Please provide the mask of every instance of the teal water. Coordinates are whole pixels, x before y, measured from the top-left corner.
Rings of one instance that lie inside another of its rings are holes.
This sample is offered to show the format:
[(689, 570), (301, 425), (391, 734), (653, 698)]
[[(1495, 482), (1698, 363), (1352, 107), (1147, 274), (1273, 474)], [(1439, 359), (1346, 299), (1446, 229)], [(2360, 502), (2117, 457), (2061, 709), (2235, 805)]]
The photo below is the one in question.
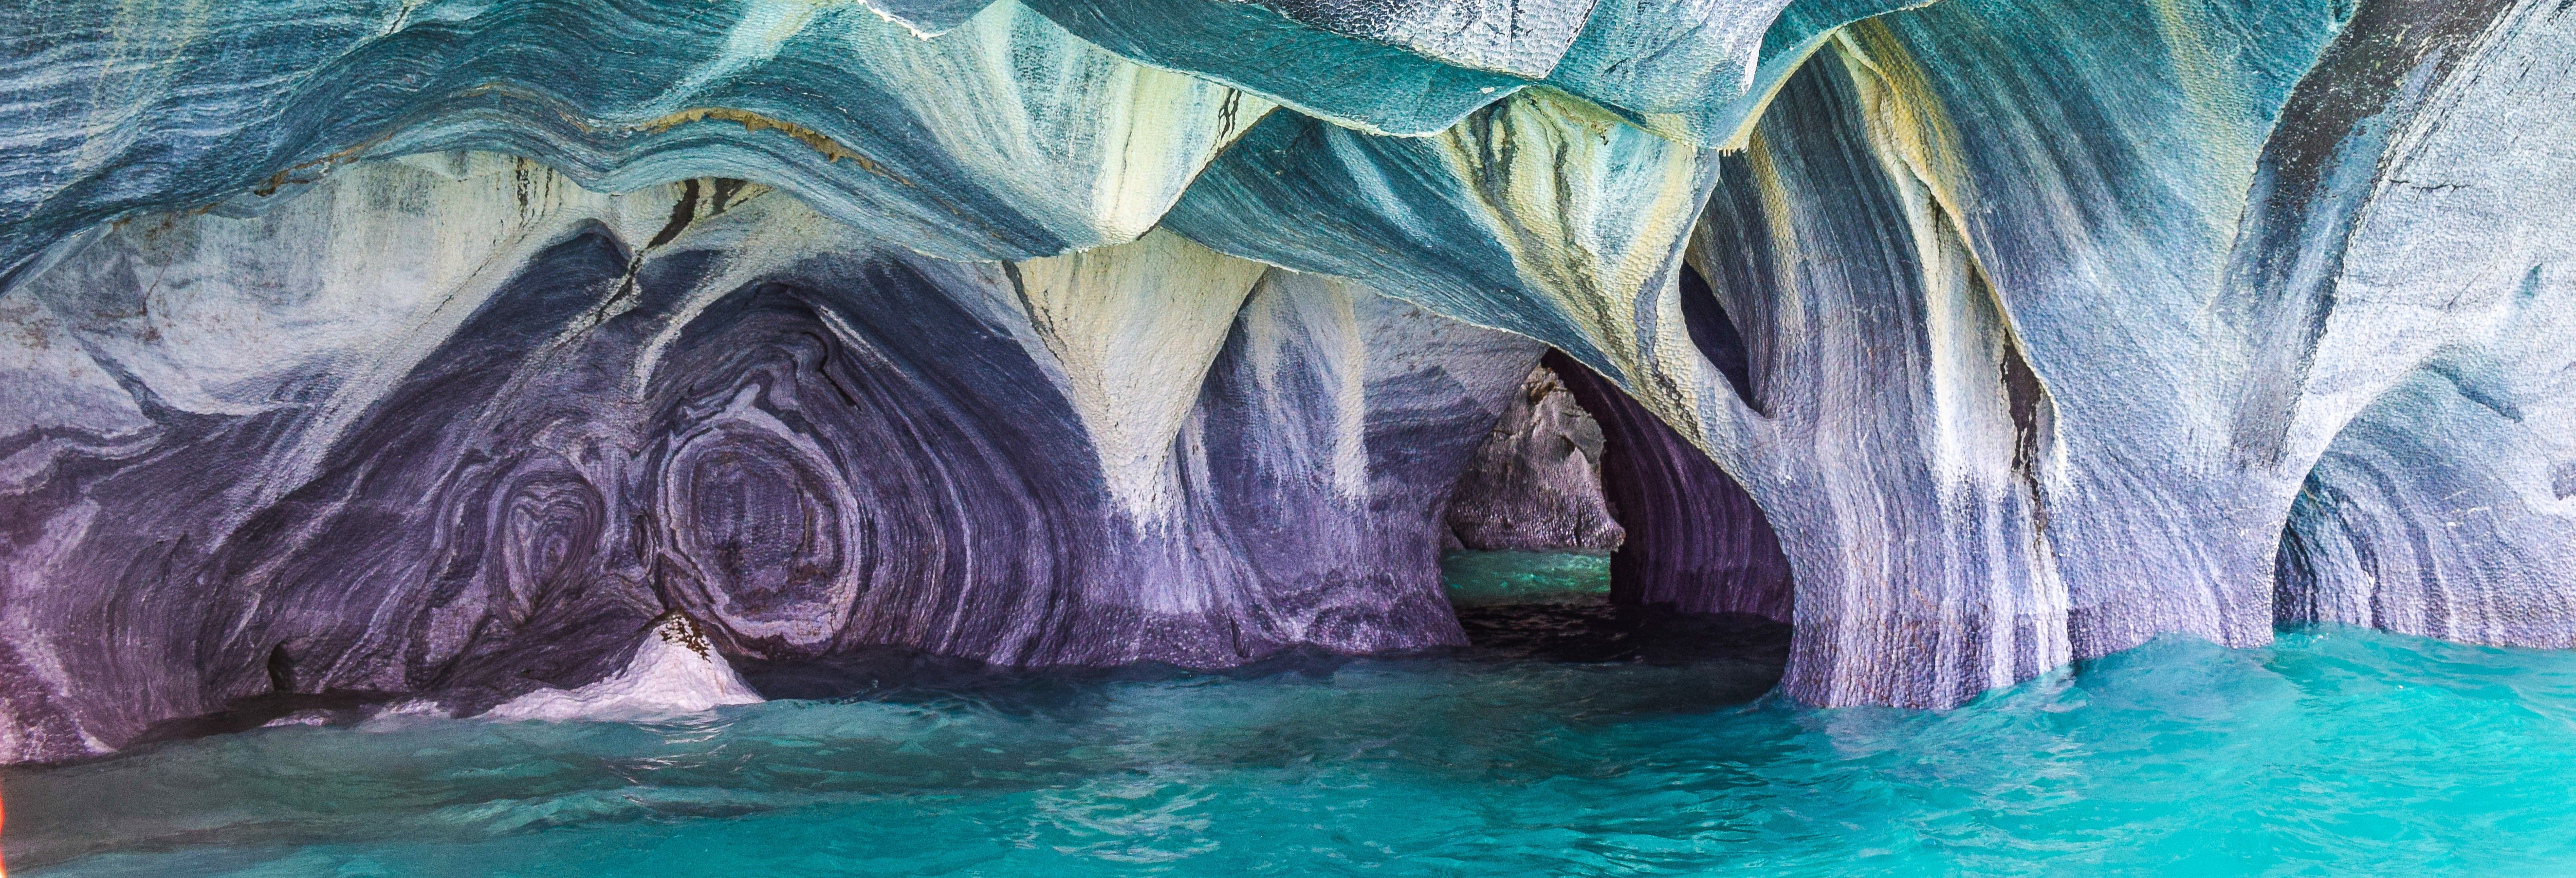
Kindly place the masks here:
[(1745, 661), (1566, 663), (1484, 654), (1327, 664), (1270, 674), (1037, 683), (892, 702), (771, 702), (675, 724), (520, 724), (410, 720), (356, 728), (288, 727), (167, 744), (109, 761), (0, 772), (12, 876), (809, 875), (1471, 875), (1790, 874), (2536, 875), (2576, 873), (2576, 654), (2468, 647), (2338, 627), (2285, 632), (2271, 649), (2230, 650), (2186, 639), (2164, 639), (1941, 712), (1802, 708), (1771, 695), (1744, 702)]
[(1596, 555), (1469, 551), (1453, 553), (1444, 559), (1444, 577), (1453, 606), (1474, 607), (1514, 604), (1558, 604), (1600, 600), (1610, 592), (1608, 558)]

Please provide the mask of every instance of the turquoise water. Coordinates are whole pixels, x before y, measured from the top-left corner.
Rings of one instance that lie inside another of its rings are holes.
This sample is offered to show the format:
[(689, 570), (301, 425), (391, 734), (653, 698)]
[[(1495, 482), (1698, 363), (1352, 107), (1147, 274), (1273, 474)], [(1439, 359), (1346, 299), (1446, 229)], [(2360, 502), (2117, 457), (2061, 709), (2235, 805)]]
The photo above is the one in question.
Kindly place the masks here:
[(1444, 574), (1453, 606), (1474, 607), (1513, 604), (1557, 604), (1600, 600), (1610, 592), (1610, 577), (1607, 557), (1594, 555), (1467, 551), (1450, 554), (1444, 561)]
[(1997, 693), (1956, 711), (1816, 710), (1746, 693), (1746, 678), (1778, 671), (1749, 661), (1566, 663), (1475, 651), (1444, 657), (1320, 664), (1264, 675), (1032, 681), (887, 702), (772, 702), (669, 725), (412, 722), (365, 728), (289, 727), (168, 744), (114, 760), (0, 774), (12, 876), (721, 875), (1624, 875), (1751, 871), (1761, 875), (2118, 874), (2568, 874), (2576, 861), (2576, 654), (2469, 647), (2341, 628), (2285, 632), (2274, 648), (2237, 651), (2171, 638)]

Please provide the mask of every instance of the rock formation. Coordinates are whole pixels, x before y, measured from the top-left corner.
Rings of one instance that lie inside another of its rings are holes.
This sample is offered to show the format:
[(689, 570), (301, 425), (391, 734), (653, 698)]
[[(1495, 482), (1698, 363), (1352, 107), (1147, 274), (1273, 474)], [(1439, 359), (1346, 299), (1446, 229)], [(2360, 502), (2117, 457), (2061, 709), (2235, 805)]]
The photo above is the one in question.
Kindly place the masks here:
[(541, 692), (657, 691), (655, 633), (682, 619), (719, 659), (795, 663), (888, 644), (996, 664), (1237, 664), (1290, 648), (1369, 653), (1458, 643), (1435, 570), (1455, 487), (1542, 355), (1602, 427), (1601, 484), (1627, 536), (1613, 564), (1621, 601), (1782, 618), (1797, 630), (1785, 689), (1810, 703), (1939, 706), (2168, 632), (2257, 646), (2282, 622), (2341, 621), (2490, 644), (2576, 644), (2576, 413), (2568, 408), (2576, 22), (2558, 0), (1541, 0), (689, 0), (266, 0), (221, 4), (73, 0), (0, 12), (0, 525), (0, 761), (109, 752), (170, 723), (272, 695), (407, 698), (470, 714)]
[(1740, 485), (1681, 434), (1620, 392), (1617, 386), (1561, 354), (1552, 352), (1543, 363), (1561, 373), (1572, 395), (1598, 416), (1604, 442), (1601, 491), (1622, 518), (1624, 540), (1611, 559), (1613, 597), (1617, 602), (1697, 614), (1737, 613), (1761, 616), (1776, 622), (1794, 621), (1791, 567), (1764, 513)]
[(1073, 255), (999, 264), (946, 263), (873, 242), (774, 190), (710, 179), (603, 197), (514, 158), (459, 155), (352, 166), (258, 216), (163, 215), (121, 225), (10, 293), (38, 359), (16, 371), (26, 416), (54, 416), (17, 451), (6, 600), (7, 700), (20, 753), (44, 757), (116, 745), (153, 725), (272, 692), (438, 693), (465, 711), (542, 686), (574, 688), (622, 666), (640, 635), (668, 611), (699, 620), (725, 655), (775, 661), (888, 643), (1006, 663), (1232, 665), (1296, 644), (1359, 652), (1454, 644), (1460, 635), (1439, 593), (1440, 500), (1541, 349), (1532, 341), (1439, 318), (1354, 285), (1227, 258), (1167, 234)]
[(1602, 429), (1553, 370), (1543, 364), (1528, 374), (1454, 487), (1445, 513), (1448, 527), (1464, 549), (1599, 553), (1619, 548), (1625, 532), (1604, 498), (1601, 468), (1605, 449)]

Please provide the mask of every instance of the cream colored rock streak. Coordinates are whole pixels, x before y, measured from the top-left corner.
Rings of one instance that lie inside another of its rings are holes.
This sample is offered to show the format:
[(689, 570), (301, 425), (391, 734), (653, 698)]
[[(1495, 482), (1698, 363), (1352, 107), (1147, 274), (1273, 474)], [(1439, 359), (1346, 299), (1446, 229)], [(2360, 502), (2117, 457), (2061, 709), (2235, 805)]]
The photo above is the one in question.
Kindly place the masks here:
[[(1284, 396), (1294, 392), (1289, 383), (1298, 364), (1284, 362), (1276, 355), (1297, 340), (1290, 334), (1302, 332), (1318, 347), (1332, 352), (1339, 364), (1367, 363), (1367, 347), (1354, 306), (1355, 299), (1377, 295), (1358, 283), (1334, 277), (1278, 269), (1269, 272), (1260, 283), (1279, 294), (1258, 299), (1243, 321), (1254, 374), (1263, 390)], [(1360, 367), (1326, 370), (1334, 382), (1332, 449), (1326, 455), (1308, 455), (1332, 460), (1331, 482), (1338, 496), (1358, 503), (1368, 497), (1369, 471), (1365, 440), (1366, 374)], [(1296, 307), (1329, 311), (1330, 319), (1293, 322), (1289, 312)], [(1278, 438), (1292, 443), (1304, 440), (1303, 434), (1288, 432)]]
[(1087, 427), (1111, 492), (1140, 523), (1166, 522), (1177, 509), (1178, 488), (1169, 475), (1173, 441), (1198, 398), (1202, 383), (1248, 293), (1269, 268), (1260, 264), (1223, 255), (1169, 233), (1155, 232), (1132, 244), (1018, 263), (1010, 267), (1025, 310), (1039, 337), (1064, 370), (1066, 395)]
[(835, 18), (853, 64), (865, 66), (885, 82), (919, 82), (922, 86), (899, 91), (908, 111), (983, 186), (998, 190), (1014, 203), (1052, 204), (1069, 192), (1090, 193), (1081, 213), (1043, 219), (1052, 233), (1077, 245), (1128, 243), (1154, 226), (1213, 155), (1258, 120), (1274, 104), (1207, 80), (1135, 64), (1084, 41), (1012, 0), (1002, 0), (951, 32), (926, 40), (871, 14), (844, 14)]
[[(1512, 254), (1517, 273), (1554, 297), (1614, 367), (1629, 374), (1628, 389), (1657, 414), (1679, 425), (1696, 424), (1689, 401), (1696, 396), (1698, 358), (1685, 342), (1677, 349), (1638, 337), (1639, 300), (1651, 290), (1668, 294), (1681, 246), (1697, 218), (1703, 186), (1717, 155), (1651, 135), (1585, 101), (1542, 87), (1521, 92), (1484, 117), (1461, 124), (1440, 135), (1444, 156), (1460, 179), (1469, 181), (1491, 234)], [(1656, 360), (1658, 350), (1674, 350), (1669, 363)]]
[[(677, 188), (658, 186), (625, 197), (592, 192), (533, 162), (490, 154), (455, 153), (347, 165), (317, 183), (265, 197), (247, 196), (210, 212), (153, 215), (118, 225), (91, 242), (83, 258), (14, 289), (0, 304), (85, 312), (82, 319), (27, 323), (49, 334), (6, 340), (79, 368), (64, 373), (72, 384), (31, 372), (5, 374), (38, 394), (128, 392), (86, 376), (104, 374), (94, 355), (115, 363), (164, 404), (200, 414), (245, 415), (265, 410), (321, 374), (334, 377), (303, 441), (268, 466), (243, 469), (228, 486), (230, 509), (261, 509), (314, 477), (335, 436), (355, 422), (534, 256), (587, 222), (599, 222), (626, 240), (646, 240), (669, 216)], [(67, 692), (77, 676), (51, 663), (56, 639), (80, 636), (19, 617), (0, 612), (0, 625), (50, 688)], [(57, 579), (41, 569), (0, 567), (0, 578), (24, 594)], [(46, 539), (72, 540), (86, 519), (74, 516)], [(144, 279), (141, 290), (114, 294), (118, 273)], [(0, 367), (27, 356), (0, 353)]]
[[(108, 263), (148, 280), (139, 300), (113, 304), (124, 317), (89, 341), (92, 349), (118, 360), (167, 403), (191, 412), (240, 415), (269, 407), (278, 377), (299, 368), (338, 376), (315, 429), (324, 438), (342, 428), (412, 368), (534, 254), (586, 221), (601, 221), (627, 240), (644, 240), (668, 216), (674, 187), (655, 187), (628, 197), (591, 192), (534, 162), (488, 154), (447, 154), (347, 166), (312, 192), (271, 206), (250, 196), (235, 206), (264, 211), (247, 217), (162, 215), (129, 223), (92, 246), (116, 252)], [(290, 461), (245, 484), (247, 509), (310, 477), (313, 459)], [(41, 299), (81, 302), (92, 285), (76, 272), (52, 272), (31, 284)], [(328, 441), (304, 443), (317, 456)]]
[[(2027, 648), (2047, 667), (2073, 660), (2067, 624), (2071, 601), (2045, 520), (2047, 496), (2070, 487), (2064, 450), (2053, 429), (2054, 407), (2041, 376), (2034, 459), (2018, 462), (2029, 469), (2016, 474), (2016, 423), (2003, 377), (2019, 357), (2018, 330), (1979, 258), (1979, 248), (1960, 217), (1975, 204), (1964, 152), (1945, 108), (1898, 41), (1881, 22), (1863, 22), (1836, 34), (1837, 52), (1862, 99), (1861, 118), (1883, 167), (1903, 196), (1925, 276), (1927, 337), (1933, 346), (1934, 434), (1940, 447), (1932, 458), (1948, 511), (2009, 508), (2014, 493), (2026, 494), (2038, 517), (2031, 531), (1990, 519), (1951, 521), (1945, 529), (1987, 542), (1988, 557), (2017, 557), (2002, 542), (2030, 542), (2028, 583), (2014, 589), (2009, 577), (1989, 576), (1982, 583), (1985, 605), (1997, 614), (2029, 620), (2027, 625), (1994, 625), (1994, 637), (2033, 637)], [(2001, 645), (1990, 651), (1985, 684), (1994, 688), (2018, 682), (2011, 664), (2016, 648)], [(1946, 623), (1959, 625), (1954, 602), (1943, 605)]]

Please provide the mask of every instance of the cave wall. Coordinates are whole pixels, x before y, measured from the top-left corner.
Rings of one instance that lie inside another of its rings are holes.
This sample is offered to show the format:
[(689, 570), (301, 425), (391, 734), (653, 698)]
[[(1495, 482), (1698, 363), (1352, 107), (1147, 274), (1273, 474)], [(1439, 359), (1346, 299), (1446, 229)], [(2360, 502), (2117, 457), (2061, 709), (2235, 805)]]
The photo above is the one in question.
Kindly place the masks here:
[[(2456, 71), (2437, 88), (2392, 71), (2379, 118), (2354, 124), (2379, 163), (2300, 167), (2310, 178), (2280, 184), (2331, 188), (2314, 178), (2371, 173), (2374, 181), (2270, 225), (2283, 237), (2336, 242), (2335, 260), (2281, 260), (2265, 267), (2283, 288), (2311, 292), (2310, 316), (2329, 329), (2300, 347), (2312, 360), (2304, 388), (2364, 406), (2347, 420), (2292, 433), (2294, 440), (2326, 444), (2293, 503), (2279, 558), (2277, 613), (2282, 622), (2342, 622), (2472, 643), (2560, 648), (2576, 644), (2576, 445), (2568, 382), (2576, 353), (2570, 332), (2576, 219), (2557, 198), (2576, 184), (2575, 124), (2560, 110), (2576, 93), (2566, 78), (2532, 75), (2576, 63), (2576, 32), (2555, 7), (2516, 6), (2455, 41), (2476, 43), (2432, 58)], [(2395, 348), (2414, 356), (2359, 369), (2352, 361)]]
[[(886, 642), (1005, 662), (1234, 662), (1294, 644), (1353, 651), (1454, 642), (1432, 573), (1447, 493), (1544, 345), (1597, 390), (1612, 503), (1630, 529), (1621, 594), (1679, 604), (1754, 593), (1798, 630), (1785, 689), (1810, 703), (1939, 706), (2169, 632), (2259, 646), (2280, 622), (2348, 621), (2483, 642), (2557, 645), (2567, 625), (2565, 419), (2551, 402), (2569, 343), (2554, 321), (2565, 273), (2571, 24), (2554, 0), (1540, 2), (1085, 0), (116, 3), (79, 0), (0, 9), (0, 79), (17, 101), (0, 126), (0, 664), (0, 753), (30, 759), (116, 747), (150, 724), (268, 689), (448, 692), (462, 706), (600, 677), (663, 610), (700, 616), (731, 655), (791, 658)], [(1744, 526), (1747, 501), (1776, 540), (1794, 599), (1728, 587), (1664, 536)], [(1621, 437), (1662, 463), (1616, 478)]]
[(1795, 591), (1789, 564), (1763, 511), (1743, 488), (1681, 434), (1621, 392), (1616, 386), (1560, 353), (1552, 352), (1541, 362), (1561, 375), (1570, 393), (1597, 417), (1605, 437), (1600, 489), (1621, 517), (1626, 539), (1611, 556), (1613, 602), (1695, 614), (1737, 613), (1762, 616), (1777, 622), (1793, 623)]
[(1129, 241), (1151, 227), (1210, 156), (1270, 110), (1271, 102), (1218, 83), (1135, 63), (1080, 38), (1018, 2), (995, 3), (934, 42), (863, 5), (764, 0), (674, 4), (635, 0), (383, 0), (353, 4), (31, 4), (0, 11), (0, 27), (16, 50), (0, 58), (0, 75), (25, 109), (0, 121), (0, 270), (16, 275), (43, 248), (118, 216), (256, 197), (359, 158), (477, 149), (531, 157), (594, 190), (618, 192), (696, 177), (737, 177), (788, 190), (824, 214), (905, 248), (957, 260), (1023, 258)]
[[(605, 197), (517, 159), (463, 155), (354, 165), (254, 216), (158, 215), (112, 230), (8, 297), (20, 326), (46, 334), (15, 339), (12, 414), (33, 419), (14, 443), (1, 597), (11, 758), (55, 758), (117, 746), (153, 725), (273, 691), (432, 694), (467, 712), (542, 685), (579, 686), (617, 669), (651, 621), (674, 610), (700, 621), (725, 655), (784, 662), (885, 644), (1010, 665), (1236, 665), (1294, 646), (1363, 653), (1459, 643), (1437, 580), (1441, 509), (1452, 482), (1539, 353), (1533, 342), (1439, 318), (1350, 284), (1228, 259), (1166, 234), (1074, 257), (999, 264), (944, 263), (873, 242), (776, 191), (713, 179)], [(481, 240), (402, 234), (423, 227), (484, 229)], [(1139, 314), (1159, 316), (1160, 338), (1133, 331)], [(1121, 348), (1145, 339), (1159, 361)]]
[[(2179, 631), (2241, 646), (2269, 642), (2280, 537), (2301, 484), (2339, 426), (2479, 317), (2440, 298), (2444, 285), (2381, 280), (2399, 307), (2368, 307), (2339, 292), (2353, 218), (2506, 209), (2411, 203), (2404, 151), (2444, 125), (2533, 163), (2558, 160), (2545, 124), (2519, 108), (2551, 105), (2552, 63), (2565, 35), (2545, 4), (2313, 3), (2150, 5), (1953, 0), (1848, 24), (1777, 85), (1741, 139), (1712, 150), (1585, 118), (1583, 105), (1527, 90), (1427, 139), (1384, 138), (1282, 114), (1255, 127), (1182, 197), (1166, 224), (1217, 249), (1316, 271), (1372, 279), (1428, 306), (1544, 340), (1620, 386), (1738, 478), (1778, 532), (1798, 582), (1801, 640), (1786, 686), (1808, 701), (1943, 706), (2062, 664)], [(1683, 282), (1681, 260), (1706, 276), (1714, 307)], [(1662, 198), (1698, 190), (1686, 228)], [(2408, 261), (2470, 245), (2446, 239), (2402, 251)], [(2563, 186), (2517, 190), (2558, 211)], [(2522, 242), (2546, 233), (2527, 223), (2494, 230)]]

